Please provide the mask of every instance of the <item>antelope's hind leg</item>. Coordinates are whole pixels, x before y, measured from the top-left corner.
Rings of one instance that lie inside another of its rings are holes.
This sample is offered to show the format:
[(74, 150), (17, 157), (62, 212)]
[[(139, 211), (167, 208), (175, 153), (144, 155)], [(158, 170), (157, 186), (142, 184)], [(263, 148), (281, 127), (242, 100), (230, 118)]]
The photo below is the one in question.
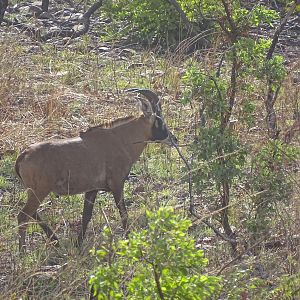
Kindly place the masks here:
[(24, 252), (25, 245), (25, 241), (26, 229), (28, 225), (30, 218), (34, 219), (35, 221), (37, 220), (35, 215), (36, 215), (37, 210), (43, 200), (47, 195), (49, 193), (34, 193), (30, 188), (27, 192), (27, 201), (25, 205), (18, 215), (17, 219), (18, 219), (19, 244), (19, 250), (20, 252)]
[(46, 234), (49, 239), (53, 242), (55, 242), (55, 246), (59, 246), (58, 238), (57, 237), (49, 226), (41, 219), (40, 215), (36, 212), (35, 212), (33, 216), (33, 217), (41, 227)]
[(78, 236), (78, 241), (77, 246), (80, 247), (82, 246), (83, 240), (89, 223), (91, 219), (94, 205), (97, 193), (98, 193), (98, 190), (94, 190), (85, 193), (84, 204), (84, 206), (82, 218), (82, 224), (80, 232)]

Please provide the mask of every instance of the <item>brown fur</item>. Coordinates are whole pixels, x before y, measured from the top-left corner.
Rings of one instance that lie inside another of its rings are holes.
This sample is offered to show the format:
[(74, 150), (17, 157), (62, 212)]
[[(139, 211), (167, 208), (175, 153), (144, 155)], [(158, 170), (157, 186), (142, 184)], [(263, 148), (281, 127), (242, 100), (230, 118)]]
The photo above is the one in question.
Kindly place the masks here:
[(85, 132), (81, 132), (80, 135), (84, 134), (87, 132), (93, 131), (95, 129), (101, 128), (105, 129), (109, 129), (112, 128), (117, 127), (126, 123), (136, 118), (137, 117), (131, 116), (127, 116), (125, 117), (119, 118), (115, 120), (111, 121), (109, 121), (105, 123), (92, 127), (88, 128)]
[(98, 191), (103, 190), (112, 192), (122, 220), (123, 228), (127, 230), (128, 217), (123, 197), (123, 190), (124, 182), (133, 164), (140, 156), (148, 140), (152, 138), (152, 128), (155, 122), (155, 114), (149, 114), (149, 105), (141, 117), (128, 117), (115, 120), (109, 124), (97, 126), (80, 133), (79, 137), (60, 140), (52, 140), (34, 144), (30, 146), (20, 154), (16, 161), (15, 168), (17, 174), (27, 189), (28, 199), (26, 204), (18, 216), (19, 232), (20, 237), (19, 244), (21, 251), (25, 244), (25, 235), (27, 222), (31, 218), (38, 222), (51, 240), (58, 240), (50, 228), (43, 222), (37, 212), (39, 206), (47, 195), (51, 192), (61, 195), (71, 195), (81, 193), (85, 193), (84, 207), (81, 231), (78, 238), (78, 244), (81, 245), (88, 224), (91, 218), (94, 202)]

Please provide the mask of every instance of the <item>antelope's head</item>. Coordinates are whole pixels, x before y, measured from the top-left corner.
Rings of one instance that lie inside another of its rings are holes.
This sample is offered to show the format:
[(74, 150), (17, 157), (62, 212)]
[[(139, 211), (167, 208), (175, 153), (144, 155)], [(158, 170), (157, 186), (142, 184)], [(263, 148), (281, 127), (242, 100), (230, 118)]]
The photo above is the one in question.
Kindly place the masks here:
[(177, 144), (177, 139), (168, 128), (162, 115), (161, 102), (157, 94), (150, 90), (146, 89), (133, 88), (126, 90), (130, 92), (138, 93), (144, 96), (144, 97), (139, 96), (138, 99), (141, 106), (141, 109), (145, 117), (149, 118), (152, 125), (151, 132), (151, 137), (149, 142), (154, 142), (166, 144), (170, 146)]

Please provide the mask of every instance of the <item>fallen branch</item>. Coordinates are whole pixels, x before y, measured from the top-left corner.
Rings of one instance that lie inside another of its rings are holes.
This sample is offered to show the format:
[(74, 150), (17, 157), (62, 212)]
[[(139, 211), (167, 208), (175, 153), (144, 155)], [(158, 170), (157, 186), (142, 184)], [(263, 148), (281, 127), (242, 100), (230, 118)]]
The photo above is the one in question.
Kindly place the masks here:
[[(3, 18), (3, 20), (7, 25), (16, 27), (31, 37), (39, 41), (44, 42), (52, 38), (57, 37), (63, 37), (61, 38), (69, 37), (73, 39), (85, 34), (89, 31), (90, 25), (90, 19), (93, 14), (102, 6), (102, 0), (101, 0), (94, 3), (83, 15), (81, 20), (79, 20), (83, 25), (81, 29), (77, 31), (73, 29), (63, 29), (57, 30), (41, 35), (41, 31), (17, 21), (12, 21)], [(2, 1), (7, 1), (5, 0), (0, 0), (0, 11), (1, 9), (1, 5)], [(1, 14), (0, 16), (0, 22), (1, 20)]]
[(66, 38), (64, 37), (69, 37), (73, 39), (85, 34), (89, 31), (90, 25), (90, 18), (102, 5), (102, 0), (95, 2), (84, 14), (82, 18), (83, 28), (77, 31), (76, 31), (72, 29), (70, 30), (55, 30), (57, 31), (50, 32), (40, 37), (40, 40), (44, 42), (54, 37), (61, 37)]
[(90, 19), (91, 16), (102, 6), (102, 2), (104, 1), (101, 0), (96, 2), (85, 12), (85, 14), (83, 16), (84, 19)]

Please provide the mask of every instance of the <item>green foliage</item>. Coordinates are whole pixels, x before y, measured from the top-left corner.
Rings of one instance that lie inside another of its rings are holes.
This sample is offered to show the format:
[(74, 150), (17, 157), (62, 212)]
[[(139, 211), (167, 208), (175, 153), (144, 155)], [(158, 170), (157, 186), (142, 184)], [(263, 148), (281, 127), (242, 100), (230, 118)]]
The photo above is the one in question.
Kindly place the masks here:
[(272, 25), (273, 21), (279, 18), (279, 13), (266, 7), (267, 6), (259, 5), (255, 5), (252, 10), (248, 10), (243, 8), (238, 7), (234, 10), (233, 11), (233, 20), (237, 23), (239, 27), (256, 26), (258, 26), (263, 23), (268, 23), (266, 24)]
[(186, 14), (190, 21), (197, 23), (201, 20), (202, 17), (201, 14), (201, 1), (197, 0), (188, 0), (190, 1), (183, 0), (179, 0), (177, 1), (181, 6), (181, 7)]
[(5, 189), (3, 190), (12, 189), (13, 187), (13, 182), (15, 179), (14, 168), (14, 164), (16, 157), (16, 155), (4, 155), (0, 161), (0, 189)]
[(252, 170), (249, 182), (252, 190), (252, 194), (255, 195), (253, 204), (255, 213), (254, 218), (248, 220), (247, 224), (254, 237), (259, 232), (267, 232), (274, 212), (277, 204), (283, 202), (288, 205), (293, 191), (292, 185), (294, 180), (287, 174), (286, 170), (290, 164), (291, 164), (299, 158), (300, 151), (294, 146), (288, 145), (278, 140), (270, 140), (265, 144), (253, 158), (252, 161), (251, 170)]
[[(252, 10), (245, 9), (240, 6), (240, 0), (234, 0), (230, 2), (229, 9), (236, 28), (238, 31), (242, 32), (246, 29), (252, 26), (258, 26), (263, 23), (272, 24), (273, 21), (279, 18), (279, 13), (266, 7), (262, 5), (257, 5), (253, 6)], [(204, 17), (210, 18), (214, 18), (218, 20), (222, 23), (224, 22), (224, 28), (230, 31), (229, 19), (225, 17), (226, 13), (224, 7), (220, 2), (212, 0), (206, 0), (202, 1), (198, 0), (200, 9)]]
[[(164, 45), (172, 45), (185, 36), (185, 27), (181, 25), (180, 16), (173, 6), (167, 1), (159, 0), (142, 1), (136, 0), (129, 1), (121, 0), (114, 1), (110, 0), (105, 3), (103, 10), (111, 19), (122, 25), (118, 26), (113, 22), (115, 35), (126, 34), (130, 34), (150, 44), (159, 42)], [(223, 18), (226, 14), (223, 5), (219, 2), (212, 0), (195, 0), (189, 1), (179, 0), (178, 3), (183, 11), (196, 28), (198, 27), (204, 29), (208, 27), (217, 26), (224, 22), (224, 27), (230, 32), (230, 26), (227, 18)], [(262, 5), (255, 5), (251, 11), (240, 7), (240, 0), (230, 1), (230, 6), (232, 17), (237, 29), (242, 32), (247, 28), (265, 23), (270, 24), (280, 16), (277, 12)]]
[(250, 38), (246, 38), (242, 37), (242, 38), (238, 40), (235, 44), (237, 58), (241, 61), (242, 65), (239, 74), (242, 76), (254, 76), (258, 79), (262, 79), (265, 72), (265, 60), (267, 51), (271, 45), (271, 41), (264, 39), (254, 40)]
[(206, 118), (210, 118), (213, 123), (213, 126), (217, 126), (220, 125), (220, 117), (223, 112), (227, 110), (227, 103), (225, 102), (226, 96), (226, 92), (228, 88), (228, 83), (224, 80), (218, 77), (214, 73), (206, 74), (202, 72), (196, 64), (192, 64), (191, 66), (187, 68), (185, 75), (183, 76), (183, 80), (186, 85), (186, 89), (183, 96), (182, 102), (186, 104), (186, 103), (190, 102), (193, 98), (202, 103), (203, 107), (205, 107)]
[[(201, 125), (195, 141), (190, 148), (193, 154), (193, 170), (195, 170), (193, 178), (196, 187), (200, 192), (215, 187), (219, 189), (222, 181), (226, 180), (230, 182), (242, 175), (241, 171), (245, 161), (246, 151), (232, 131), (228, 129), (220, 130), (223, 115), (228, 109), (228, 104), (226, 101), (226, 93), (229, 83), (225, 80), (213, 75), (206, 75), (193, 64), (185, 73), (184, 80), (188, 86), (186, 89), (183, 100), (184, 104), (194, 98), (201, 103), (204, 109), (202, 118), (205, 118)], [(223, 163), (219, 163), (220, 151), (222, 152), (223, 158)]]
[(248, 299), (259, 300), (263, 299), (267, 300), (280, 299), (298, 299), (300, 292), (299, 288), (300, 276), (299, 272), (293, 275), (283, 275), (276, 280), (276, 282), (272, 282), (273, 289), (271, 288), (269, 279), (267, 280), (253, 276), (253, 267), (243, 270), (237, 270), (232, 272), (228, 275), (224, 281), (223, 289), (221, 293), (225, 297), (222, 299), (239, 300), (244, 297)]
[(111, 17), (117, 20), (125, 22), (125, 26), (129, 25), (128, 29), (136, 36), (141, 39), (150, 43), (161, 40), (166, 42), (171, 40), (178, 36), (179, 24), (180, 26), (179, 17), (175, 10), (167, 1), (157, 0), (153, 0), (149, 1), (145, 0), (140, 1), (136, 0), (128, 1), (122, 0), (110, 1), (106, 3), (105, 10)]
[(8, 182), (4, 176), (0, 176), (0, 191), (1, 189), (3, 190), (7, 189), (9, 187), (9, 183)]
[[(274, 55), (270, 60), (266, 61), (266, 57), (268, 49), (269, 49), (272, 41), (265, 39), (254, 40), (250, 38), (240, 38), (234, 45), (236, 50), (236, 54), (242, 65), (239, 71), (239, 75), (244, 77), (247, 76), (253, 76), (259, 80), (269, 79), (275, 84), (280, 84), (286, 75), (286, 71), (284, 65), (284, 58), (279, 55)], [(229, 57), (230, 59), (231, 52), (229, 52)]]
[(217, 292), (219, 285), (219, 278), (202, 274), (207, 261), (202, 250), (197, 250), (193, 240), (187, 235), (187, 231), (191, 224), (189, 220), (183, 219), (179, 216), (175, 214), (171, 208), (160, 208), (156, 213), (146, 212), (148, 223), (147, 228), (130, 234), (128, 240), (121, 240), (115, 244), (108, 230), (105, 231), (105, 242), (100, 249), (96, 253), (101, 264), (90, 278), (90, 284), (97, 293), (97, 299), (123, 299), (126, 294), (126, 299), (157, 299), (162, 298), (158, 291), (159, 289), (166, 299), (211, 299), (212, 295)]
[[(267, 141), (263, 147), (252, 157), (251, 148), (245, 143), (245, 139), (241, 142), (240, 137), (231, 127), (230, 120), (238, 117), (239, 124), (245, 124), (249, 127), (255, 125), (255, 118), (261, 106), (256, 100), (256, 94), (261, 94), (261, 88), (266, 84), (271, 84), (274, 89), (279, 87), (286, 75), (283, 57), (275, 55), (267, 60), (267, 54), (271, 45), (271, 41), (266, 39), (255, 40), (246, 34), (251, 27), (266, 23), (270, 24), (278, 17), (278, 13), (260, 5), (254, 6), (252, 10), (246, 10), (240, 6), (240, 1), (231, 1), (228, 7), (230, 11), (228, 16), (222, 3), (206, 0), (201, 2), (203, 14), (216, 18), (223, 36), (227, 37), (228, 46), (217, 74), (214, 66), (209, 70), (202, 71), (203, 67), (198, 63), (191, 63), (187, 69), (183, 79), (186, 86), (182, 101), (185, 105), (194, 100), (199, 108), (199, 125), (196, 130), (194, 142), (189, 149), (193, 158), (192, 163), (194, 185), (198, 192), (202, 194), (209, 204), (219, 200), (221, 195), (228, 195), (227, 202), (231, 195), (236, 193), (234, 182), (238, 179), (248, 183), (252, 195), (252, 216), (246, 220), (247, 228), (255, 236), (262, 233), (267, 233), (277, 204), (290, 198), (293, 191), (291, 182), (286, 175), (286, 165), (292, 162), (296, 156), (295, 149), (277, 141)], [(250, 172), (252, 176), (244, 176)], [(239, 101), (240, 97), (244, 101)]]
[[(197, 169), (194, 179), (198, 191), (202, 191), (206, 189), (212, 188), (215, 183), (218, 190), (223, 180), (227, 180), (231, 183), (236, 178), (240, 177), (242, 174), (242, 168), (245, 162), (246, 151), (237, 138), (230, 131), (226, 130), (222, 134), (218, 128), (214, 127), (215, 128), (202, 128), (199, 133), (198, 138), (197, 136), (198, 141), (192, 145), (191, 149), (194, 154), (195, 163), (193, 167)], [(223, 149), (223, 155), (224, 163), (220, 165), (219, 158), (220, 154), (218, 149)], [(199, 168), (196, 167), (200, 164)]]
[(266, 68), (266, 74), (269, 79), (274, 83), (276, 84), (280, 84), (283, 79), (284, 79), (286, 75), (286, 71), (284, 65), (284, 59), (282, 56), (278, 55), (274, 55), (271, 59), (267, 61)]
[(298, 299), (300, 296), (300, 272), (296, 273), (296, 274), (288, 276), (286, 275), (281, 277), (280, 280), (279, 285), (275, 290), (271, 292), (269, 298), (267, 299)]
[(250, 128), (251, 127), (255, 124), (255, 119), (254, 114), (257, 109), (257, 106), (255, 102), (250, 99), (246, 99), (242, 104), (241, 102), (241, 111), (240, 115), (241, 119), (241, 122), (245, 124)]

